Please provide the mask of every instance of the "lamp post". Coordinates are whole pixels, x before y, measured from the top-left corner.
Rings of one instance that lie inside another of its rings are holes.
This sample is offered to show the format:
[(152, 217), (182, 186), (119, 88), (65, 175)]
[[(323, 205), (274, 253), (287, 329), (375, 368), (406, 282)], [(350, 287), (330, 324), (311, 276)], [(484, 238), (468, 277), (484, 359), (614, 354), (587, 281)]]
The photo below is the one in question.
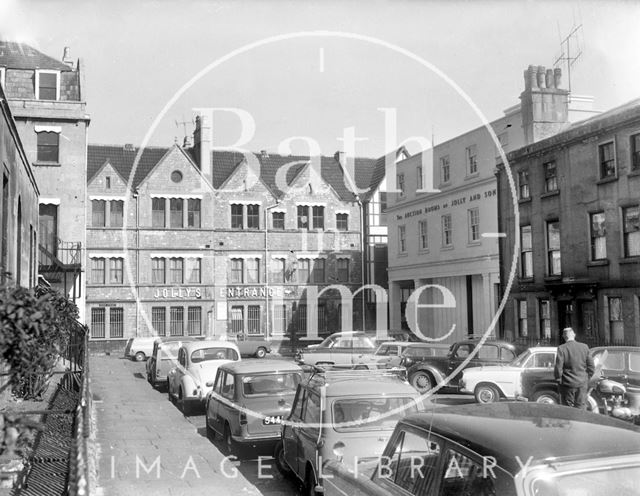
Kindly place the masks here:
[(269, 292), (268, 269), (269, 264), (268, 255), (268, 211), (279, 205), (279, 201), (277, 199), (275, 204), (268, 206), (264, 208), (264, 274), (265, 294), (266, 330), (266, 337), (269, 338), (269, 324), (270, 320), (269, 301)]

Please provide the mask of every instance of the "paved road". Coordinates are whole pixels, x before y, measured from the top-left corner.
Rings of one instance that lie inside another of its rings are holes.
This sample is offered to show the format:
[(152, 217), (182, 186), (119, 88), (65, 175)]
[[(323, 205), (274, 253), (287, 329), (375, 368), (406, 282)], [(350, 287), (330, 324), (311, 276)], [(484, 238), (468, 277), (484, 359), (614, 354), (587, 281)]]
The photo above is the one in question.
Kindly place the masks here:
[(167, 395), (152, 388), (145, 379), (144, 364), (110, 356), (92, 356), (90, 363), (98, 457), (97, 495), (112, 496), (139, 495), (152, 494), (156, 496), (201, 495), (268, 496), (297, 494), (297, 488), (293, 482), (282, 477), (273, 466), (269, 469), (269, 461), (265, 460), (262, 467), (263, 478), (259, 478), (258, 453), (253, 453), (254, 458), (232, 462), (226, 459), (217, 446), (206, 437), (203, 414), (185, 418), (179, 410), (167, 400)]
[[(269, 496), (298, 494), (298, 487), (294, 482), (281, 476), (269, 458), (258, 460), (258, 456), (268, 457), (269, 452), (252, 452), (251, 457), (232, 462), (223, 455), (224, 448), (206, 437), (204, 409), (186, 417), (168, 400), (166, 393), (152, 388), (146, 380), (145, 364), (111, 356), (92, 356), (90, 363), (91, 385), (94, 398), (93, 411), (97, 434), (98, 478), (97, 496), (153, 495), (158, 496), (200, 495)], [(473, 402), (472, 396), (452, 395), (437, 395), (434, 402), (443, 405), (452, 405)]]

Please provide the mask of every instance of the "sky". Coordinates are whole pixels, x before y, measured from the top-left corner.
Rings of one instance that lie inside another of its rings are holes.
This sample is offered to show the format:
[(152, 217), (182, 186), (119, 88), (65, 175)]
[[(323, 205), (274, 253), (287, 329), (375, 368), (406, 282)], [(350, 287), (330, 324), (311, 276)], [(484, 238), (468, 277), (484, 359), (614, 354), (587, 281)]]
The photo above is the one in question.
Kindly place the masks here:
[[(523, 72), (529, 64), (551, 67), (562, 53), (561, 42), (575, 27), (581, 26), (571, 41), (571, 54), (581, 53), (572, 66), (571, 88), (574, 93), (594, 96), (596, 109), (607, 110), (640, 96), (640, 63), (636, 52), (640, 42), (640, 2), (608, 1), (402, 1), (208, 1), (198, 0), (112, 1), (0, 0), (0, 37), (23, 41), (58, 59), (67, 45), (73, 58), (80, 58), (90, 124), (89, 143), (169, 146), (193, 131), (194, 108), (228, 109), (212, 111), (214, 146), (237, 146), (254, 151), (308, 154), (316, 146), (324, 156), (346, 148), (345, 135), (354, 134), (357, 156), (377, 157), (414, 135), (438, 143), (482, 125), (482, 115), (489, 121), (500, 117), (505, 109), (518, 103), (524, 85)], [(408, 147), (413, 152), (423, 142), (413, 141)], [(565, 64), (562, 85), (568, 87)]]

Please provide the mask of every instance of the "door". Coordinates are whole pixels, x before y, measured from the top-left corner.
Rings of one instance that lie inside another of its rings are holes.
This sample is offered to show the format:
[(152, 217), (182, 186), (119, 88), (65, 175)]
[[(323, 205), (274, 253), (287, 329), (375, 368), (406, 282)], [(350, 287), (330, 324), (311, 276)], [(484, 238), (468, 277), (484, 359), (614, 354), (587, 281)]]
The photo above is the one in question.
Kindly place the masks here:
[(573, 315), (574, 311), (573, 302), (571, 301), (558, 301), (558, 327), (561, 336), (561, 330), (567, 327), (573, 327), (575, 323)]
[(221, 434), (223, 433), (223, 426), (220, 421), (220, 399), (225, 372), (218, 370), (207, 408), (207, 415), (211, 427), (217, 432)]
[(584, 337), (595, 338), (596, 332), (595, 305), (593, 301), (584, 301), (580, 303), (580, 320), (578, 333), (583, 335)]
[(42, 204), (39, 207), (39, 227), (40, 231), (39, 236), (39, 244), (45, 247), (48, 252), (53, 256), (57, 256), (57, 239), (58, 235), (57, 231), (58, 211), (58, 205)]

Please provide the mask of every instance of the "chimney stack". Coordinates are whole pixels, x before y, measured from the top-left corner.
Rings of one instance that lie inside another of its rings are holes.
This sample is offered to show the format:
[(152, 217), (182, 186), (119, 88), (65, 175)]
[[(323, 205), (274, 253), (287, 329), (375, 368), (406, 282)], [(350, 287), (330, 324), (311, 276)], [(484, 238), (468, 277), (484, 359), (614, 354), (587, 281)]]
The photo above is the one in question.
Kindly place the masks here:
[(530, 65), (524, 73), (525, 89), (520, 96), (521, 102), (522, 124), (526, 143), (530, 144), (542, 140), (563, 130), (568, 124), (568, 109), (569, 91), (560, 89), (561, 79), (561, 68), (547, 69), (543, 66), (536, 66)]
[(196, 116), (195, 123), (195, 129), (193, 135), (194, 140), (193, 147), (196, 164), (200, 169), (205, 177), (210, 181), (212, 180), (212, 159), (211, 155), (212, 147), (212, 131), (210, 117), (205, 111)]
[(70, 47), (64, 47), (63, 53), (62, 62), (69, 66), (71, 69), (75, 69), (75, 65), (73, 60), (70, 55)]

